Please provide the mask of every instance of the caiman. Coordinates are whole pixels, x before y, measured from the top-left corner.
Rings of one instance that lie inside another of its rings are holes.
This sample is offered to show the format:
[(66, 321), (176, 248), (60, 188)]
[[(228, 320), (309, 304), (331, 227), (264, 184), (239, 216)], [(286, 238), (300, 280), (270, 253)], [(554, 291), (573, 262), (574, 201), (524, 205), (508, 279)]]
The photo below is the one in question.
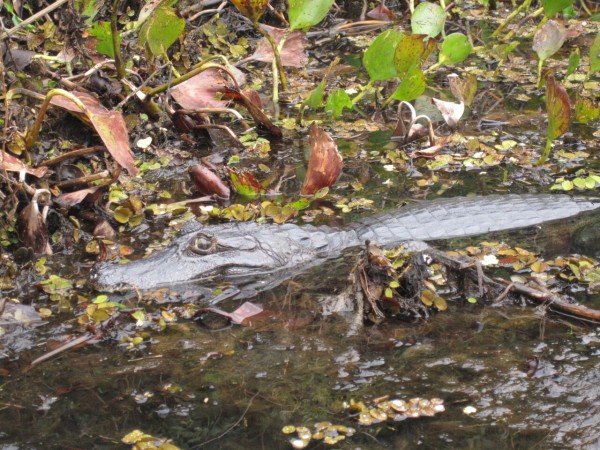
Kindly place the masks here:
[(512, 194), (474, 197), (462, 197), (419, 202), (361, 220), (338, 229), (327, 226), (285, 224), (229, 223), (207, 226), (195, 222), (167, 247), (149, 257), (124, 264), (98, 263), (89, 277), (98, 290), (114, 291), (134, 287), (145, 290), (179, 285), (194, 282), (197, 287), (222, 283), (234, 286), (238, 297), (243, 298), (275, 286), (310, 267), (320, 264), (323, 260), (338, 257), (343, 250), (363, 245), (367, 240), (387, 248), (408, 241), (430, 241), (486, 234), (493, 232), (531, 227), (552, 221), (558, 221), (600, 208), (600, 200), (557, 195)]

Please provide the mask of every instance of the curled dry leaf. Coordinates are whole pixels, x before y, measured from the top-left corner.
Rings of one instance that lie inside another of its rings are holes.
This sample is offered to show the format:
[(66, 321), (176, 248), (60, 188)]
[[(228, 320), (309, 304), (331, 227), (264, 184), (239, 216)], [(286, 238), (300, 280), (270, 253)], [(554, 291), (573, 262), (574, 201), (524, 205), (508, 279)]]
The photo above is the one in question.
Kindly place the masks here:
[(205, 166), (199, 164), (192, 166), (189, 170), (189, 175), (197, 190), (204, 195), (212, 196), (215, 195), (223, 199), (229, 199), (230, 195), (230, 190), (226, 183), (221, 180), (218, 175)]
[(432, 102), (437, 108), (439, 110), (448, 126), (452, 129), (456, 129), (458, 123), (464, 112), (465, 108), (464, 102), (456, 103), (444, 101), (438, 99), (432, 98)]
[(45, 189), (38, 189), (35, 192), (29, 204), (19, 213), (18, 222), (19, 236), (25, 246), (31, 248), (35, 254), (53, 254), (48, 241), (48, 233), (46, 225), (46, 217), (48, 206), (44, 206), (43, 211), (40, 211), (38, 201), (41, 194), (50, 195), (49, 191)]
[(122, 114), (118, 111), (111, 111), (104, 107), (96, 97), (86, 93), (73, 91), (71, 94), (79, 99), (87, 108), (87, 112), (82, 112), (74, 102), (63, 96), (59, 95), (52, 97), (51, 104), (58, 106), (69, 111), (93, 127), (100, 137), (110, 154), (119, 165), (127, 170), (130, 175), (134, 176), (138, 173), (134, 163), (134, 155), (129, 145), (129, 139), (127, 130)]
[(335, 182), (343, 169), (343, 160), (332, 137), (315, 123), (313, 123), (310, 128), (309, 142), (311, 150), (306, 176), (301, 191), (302, 195), (311, 195), (323, 188), (332, 186)]
[(438, 141), (433, 145), (427, 148), (420, 150), (411, 153), (411, 158), (420, 158), (418, 157), (427, 158), (432, 158), (443, 149), (450, 140), (454, 134), (450, 134), (452, 135), (445, 136)]
[[(308, 41), (304, 32), (297, 30), (289, 34), (280, 52), (281, 62), (283, 66), (294, 67), (300, 68), (305, 67), (308, 62), (308, 56), (306, 52)], [(257, 48), (250, 59), (268, 63), (272, 62), (274, 57), (273, 48), (265, 37), (259, 43)], [(261, 25), (272, 37), (276, 45), (280, 45), (279, 44), (287, 32), (287, 30)]]
[[(226, 107), (230, 101), (218, 100), (218, 93), (223, 91), (224, 88), (229, 86), (232, 82), (229, 76), (217, 68), (212, 67), (207, 69), (187, 80), (171, 88), (170, 92), (173, 97), (183, 108), (193, 110), (201, 108), (219, 108)], [(238, 85), (243, 85), (245, 81), (244, 73), (231, 66), (227, 69), (234, 75)]]
[(367, 17), (377, 20), (386, 21), (390, 21), (395, 18), (395, 14), (390, 9), (385, 6), (385, 2), (383, 0), (379, 5), (372, 10), (367, 13)]

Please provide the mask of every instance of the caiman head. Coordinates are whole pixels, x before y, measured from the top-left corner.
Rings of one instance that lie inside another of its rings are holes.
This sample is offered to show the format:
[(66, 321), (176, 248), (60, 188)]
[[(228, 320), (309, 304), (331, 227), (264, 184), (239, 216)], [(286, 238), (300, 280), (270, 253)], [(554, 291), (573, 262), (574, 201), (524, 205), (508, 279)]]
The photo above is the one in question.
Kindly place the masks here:
[(242, 223), (207, 227), (182, 235), (166, 248), (146, 258), (130, 262), (126, 264), (100, 263), (95, 266), (89, 278), (95, 289), (105, 291), (123, 291), (134, 287), (145, 290), (178, 285), (191, 282), (209, 284), (213, 281), (228, 281), (233, 280), (235, 284), (262, 279), (275, 277), (281, 272), (314, 259), (315, 253), (308, 234), (295, 226)]

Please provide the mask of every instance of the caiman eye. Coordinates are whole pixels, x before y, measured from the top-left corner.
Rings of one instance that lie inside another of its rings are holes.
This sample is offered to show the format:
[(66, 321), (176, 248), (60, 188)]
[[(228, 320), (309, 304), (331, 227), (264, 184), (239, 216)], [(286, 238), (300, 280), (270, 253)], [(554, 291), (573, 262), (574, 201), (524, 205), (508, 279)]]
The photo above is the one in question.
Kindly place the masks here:
[(192, 242), (189, 248), (191, 252), (201, 255), (206, 255), (211, 254), (216, 252), (217, 248), (217, 238), (214, 236), (210, 236), (202, 235), (195, 238)]

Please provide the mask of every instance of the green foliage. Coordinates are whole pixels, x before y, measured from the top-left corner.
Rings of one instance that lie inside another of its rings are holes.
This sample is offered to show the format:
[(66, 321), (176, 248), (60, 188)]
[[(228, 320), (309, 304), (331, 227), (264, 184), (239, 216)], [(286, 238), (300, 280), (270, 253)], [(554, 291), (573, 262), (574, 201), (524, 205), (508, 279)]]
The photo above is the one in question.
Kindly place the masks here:
[(414, 65), (408, 72), (394, 93), (393, 93), (391, 98), (402, 101), (410, 101), (415, 99), (421, 95), (425, 91), (426, 85), (425, 77), (422, 71), (418, 65)]
[(374, 40), (365, 52), (363, 59), (363, 64), (368, 73), (371, 80), (376, 81), (391, 79), (397, 76), (397, 70), (392, 63), (398, 44), (402, 41), (405, 36), (403, 33), (391, 29), (383, 32)]
[(324, 19), (332, 5), (334, 0), (289, 0), (289, 4), (288, 13), (291, 31), (298, 29), (307, 30), (311, 27), (319, 23)]
[(600, 32), (596, 37), (590, 49), (590, 66), (589, 75), (596, 73), (600, 70)]
[(454, 33), (447, 36), (442, 43), (439, 56), (439, 64), (450, 65), (460, 63), (470, 55), (472, 51), (472, 46), (468, 39), (468, 37), (461, 33)]
[(420, 64), (424, 50), (424, 45), (422, 36), (418, 35), (411, 35), (400, 41), (396, 48), (394, 56), (394, 64), (397, 75), (400, 79), (405, 78), (412, 69)]
[(579, 65), (580, 61), (580, 50), (581, 49), (577, 48), (573, 50), (572, 50), (569, 57), (568, 68), (567, 66), (566, 76), (568, 76), (574, 73), (577, 69)]
[[(111, 27), (110, 22), (98, 21), (93, 23), (89, 30), (89, 34), (97, 38), (96, 49), (98, 52), (111, 58), (115, 58), (111, 31)], [(120, 35), (117, 38), (120, 46), (121, 41), (121, 37)]]
[(102, 8), (104, 2), (99, 2), (96, 0), (75, 0), (74, 4), (77, 11), (84, 17), (86, 17), (86, 23), (91, 24), (94, 18)]
[(440, 5), (426, 2), (421, 2), (415, 9), (411, 19), (411, 26), (413, 34), (422, 34), (433, 38), (440, 34), (444, 27), (446, 16), (446, 12)]
[(331, 114), (334, 119), (340, 118), (344, 108), (352, 109), (353, 105), (351, 100), (347, 93), (342, 89), (338, 89), (329, 95), (325, 108), (326, 112)]
[(164, 6), (155, 9), (145, 22), (140, 30), (139, 37), (140, 44), (144, 46), (155, 56), (165, 54), (166, 50), (177, 40), (184, 30), (185, 24), (185, 20), (177, 15), (173, 8)]
[(571, 7), (573, 3), (573, 0), (542, 0), (541, 2), (544, 9), (544, 13), (546, 17), (553, 17), (557, 13), (563, 10), (563, 9)]

